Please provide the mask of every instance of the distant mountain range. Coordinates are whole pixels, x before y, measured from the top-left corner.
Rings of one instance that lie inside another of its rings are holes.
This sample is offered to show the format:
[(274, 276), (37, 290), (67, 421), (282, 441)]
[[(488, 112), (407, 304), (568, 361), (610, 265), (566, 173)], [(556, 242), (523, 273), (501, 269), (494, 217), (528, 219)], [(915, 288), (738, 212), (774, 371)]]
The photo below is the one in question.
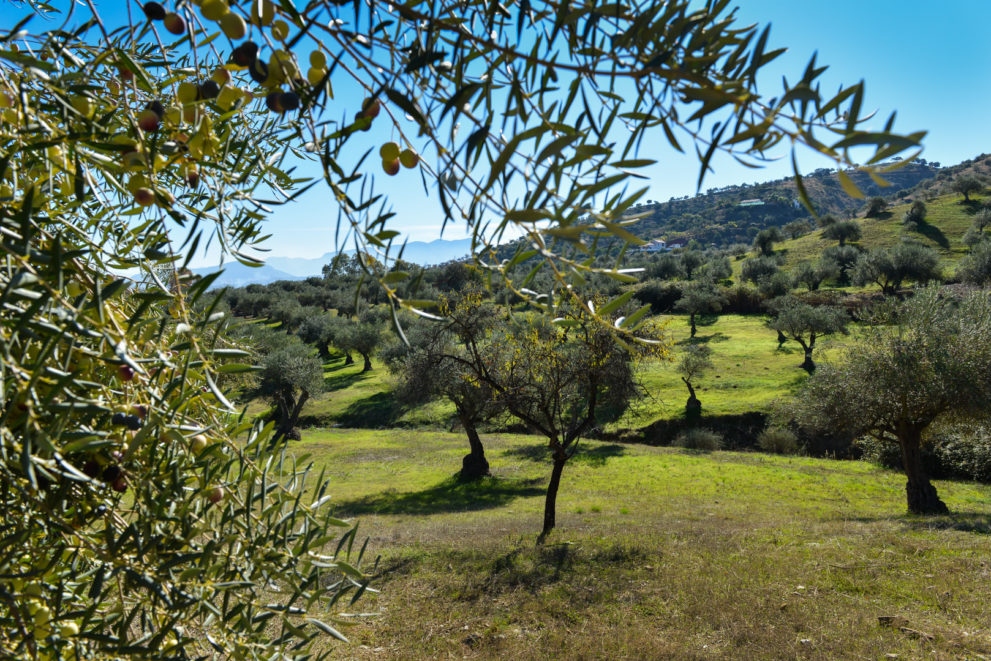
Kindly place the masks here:
[[(223, 274), (214, 282), (211, 288), (230, 287), (243, 287), (250, 284), (267, 284), (281, 280), (296, 280), (322, 276), (322, 267), (330, 262), (338, 252), (329, 252), (320, 257), (310, 259), (273, 256), (265, 260), (265, 265), (258, 267), (248, 267), (236, 262), (225, 265)], [(434, 265), (466, 257), (471, 253), (471, 239), (453, 240), (438, 239), (429, 242), (415, 241), (407, 243), (402, 256), (403, 260), (425, 266)], [(206, 275), (216, 271), (217, 267), (206, 267), (192, 270), (196, 275)], [(344, 254), (351, 254), (355, 250), (344, 250)]]

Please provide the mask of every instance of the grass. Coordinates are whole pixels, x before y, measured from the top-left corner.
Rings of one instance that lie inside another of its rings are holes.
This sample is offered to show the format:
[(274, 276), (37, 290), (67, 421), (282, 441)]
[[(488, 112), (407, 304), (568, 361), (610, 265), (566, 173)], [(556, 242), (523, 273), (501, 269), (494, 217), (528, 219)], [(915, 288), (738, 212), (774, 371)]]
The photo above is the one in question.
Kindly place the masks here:
[[(972, 202), (966, 205), (958, 194), (951, 194), (938, 197), (927, 203), (926, 222), (914, 230), (907, 230), (901, 221), (910, 203), (892, 206), (878, 218), (858, 218), (863, 237), (855, 244), (865, 249), (894, 246), (902, 237), (913, 239), (931, 247), (939, 253), (945, 267), (952, 271), (959, 260), (967, 251), (961, 240), (964, 234), (972, 223), (972, 216), (979, 207), (981, 199), (972, 197)], [(802, 261), (816, 261), (823, 250), (837, 243), (821, 238), (822, 231), (818, 230), (804, 236), (776, 244), (776, 250), (781, 250), (785, 256), (784, 270), (789, 270)]]
[[(678, 658), (882, 658), (889, 653), (904, 658), (976, 658), (991, 654), (991, 630), (987, 618), (987, 586), (991, 573), (991, 488), (967, 483), (938, 482), (938, 489), (956, 515), (928, 519), (904, 516), (904, 477), (863, 463), (724, 452), (701, 454), (671, 449), (586, 442), (565, 470), (558, 502), (558, 528), (544, 548), (535, 547), (550, 466), (539, 438), (504, 435), (484, 437), (494, 477), (466, 486), (451, 479), (468, 447), (462, 435), (412, 431), (309, 430), (295, 447), (329, 470), (337, 516), (360, 516), (372, 557), (380, 555), (373, 584), (382, 594), (363, 598), (356, 609), (376, 614), (345, 630), (353, 644), (338, 651), (347, 658)], [(880, 626), (878, 616), (904, 617), (901, 628)]]

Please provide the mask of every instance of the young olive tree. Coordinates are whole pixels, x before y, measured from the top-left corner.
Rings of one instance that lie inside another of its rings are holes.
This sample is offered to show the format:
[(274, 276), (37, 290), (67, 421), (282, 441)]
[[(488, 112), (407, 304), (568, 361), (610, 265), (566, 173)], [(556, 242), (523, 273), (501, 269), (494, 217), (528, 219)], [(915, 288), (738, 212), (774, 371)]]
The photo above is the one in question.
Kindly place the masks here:
[(707, 345), (689, 344), (682, 351), (677, 367), (681, 379), (685, 384), (689, 392), (689, 397), (686, 403), (685, 412), (687, 419), (697, 419), (701, 414), (702, 405), (697, 396), (692, 382), (697, 380), (705, 372), (713, 367), (711, 356), (711, 350)]
[(682, 297), (677, 301), (676, 308), (689, 313), (690, 329), (690, 337), (694, 338), (697, 333), (696, 317), (701, 314), (716, 313), (720, 311), (726, 299), (717, 285), (710, 280), (704, 279), (689, 283), (684, 287)]
[(774, 300), (770, 307), (775, 315), (767, 322), (770, 329), (800, 344), (804, 353), (804, 360), (800, 367), (811, 373), (817, 368), (812, 358), (817, 339), (823, 336), (838, 333), (847, 334), (846, 328), (849, 318), (844, 310), (827, 306), (812, 306), (792, 296), (787, 296)]
[(873, 325), (862, 339), (850, 345), (838, 359), (822, 365), (805, 383), (794, 403), (792, 414), (801, 425), (810, 429), (842, 430), (855, 435), (870, 434), (880, 440), (899, 444), (907, 479), (906, 491), (908, 511), (917, 514), (936, 514), (948, 511), (922, 467), (921, 447), (928, 429), (939, 420), (985, 418), (991, 404), (991, 346), (986, 342), (991, 333), (991, 301), (987, 292), (977, 292), (958, 302), (943, 296), (937, 287), (926, 287), (902, 305), (890, 323)]
[[(265, 214), (311, 187), (323, 188), (342, 235), (355, 244), (361, 277), (393, 305), (415, 306), (398, 293), (409, 274), (391, 269), (392, 209), (373, 182), (375, 175), (418, 174), (448, 220), (464, 221), (479, 248), (497, 243), (515, 226), (526, 236), (516, 260), (476, 262), (494, 278), (508, 278), (532, 248), (562, 293), (591, 270), (629, 279), (617, 266), (596, 267), (552, 248), (559, 237), (590, 250), (603, 231), (634, 243), (625, 214), (645, 193), (626, 185), (653, 161), (639, 157), (638, 146), (657, 137), (678, 149), (698, 149), (701, 176), (720, 152), (759, 166), (779, 144), (808, 145), (840, 165), (849, 166), (851, 144), (887, 157), (918, 145), (923, 133), (872, 132), (862, 116), (863, 84), (820, 95), (815, 64), (772, 93), (756, 89), (760, 71), (781, 52), (766, 50), (767, 30), (737, 25), (727, 2), (618, 3), (609, 8), (541, 2), (504, 6), (470, 0), (454, 9), (442, 3), (222, 2), (146, 3), (100, 14), (97, 4), (29, 1), (9, 7), (0, 41), (0, 293), (0, 505), (5, 514), (4, 546), (20, 552), (0, 557), (5, 590), (0, 606), (0, 657), (110, 656), (267, 658), (306, 654), (313, 638), (338, 633), (318, 617), (346, 592), (362, 593), (364, 576), (340, 554), (322, 552), (339, 522), (329, 517), (320, 481), (307, 480), (276, 450), (270, 463), (266, 435), (242, 425), (218, 384), (220, 374), (245, 367), (216, 330), (217, 318), (192, 311), (213, 280), (188, 280), (182, 267), (206, 244), (243, 263), (257, 263), (250, 251), (266, 236)], [(374, 123), (382, 160), (369, 167), (364, 134)], [(520, 283), (506, 282), (515, 295), (533, 298)], [(333, 89), (359, 90), (353, 102)], [(313, 498), (301, 498), (304, 483), (315, 489)]]

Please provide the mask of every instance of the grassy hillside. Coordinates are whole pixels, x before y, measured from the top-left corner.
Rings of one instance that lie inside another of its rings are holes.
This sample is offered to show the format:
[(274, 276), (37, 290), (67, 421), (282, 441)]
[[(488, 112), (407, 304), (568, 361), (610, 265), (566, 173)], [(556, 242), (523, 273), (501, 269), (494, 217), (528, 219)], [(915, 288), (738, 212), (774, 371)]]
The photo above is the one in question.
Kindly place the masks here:
[[(938, 252), (946, 268), (952, 272), (960, 258), (966, 253), (966, 248), (960, 240), (972, 223), (972, 218), (985, 198), (973, 195), (969, 204), (963, 202), (960, 194), (945, 194), (926, 202), (927, 210), (926, 223), (915, 229), (907, 229), (901, 220), (911, 204), (907, 203), (892, 206), (878, 218), (856, 218), (862, 229), (862, 237), (856, 245), (864, 249), (893, 246), (904, 237), (926, 244)], [(837, 243), (822, 238), (822, 230), (817, 230), (804, 236), (777, 244), (776, 249), (782, 251), (786, 260), (783, 268), (790, 269), (802, 260), (816, 260), (824, 249)]]
[[(721, 452), (705, 455), (669, 449), (584, 442), (580, 453), (566, 466), (558, 503), (558, 528), (542, 550), (534, 547), (550, 465), (540, 439), (520, 436), (484, 437), (494, 476), (474, 485), (459, 485), (451, 479), (467, 446), (460, 434), (390, 431), (306, 431), (294, 448), (329, 470), (337, 516), (360, 516), (363, 533), (370, 535), (368, 559), (381, 555), (373, 582), (382, 595), (365, 597), (350, 611), (373, 614), (342, 630), (354, 644), (337, 650), (342, 657), (364, 659), (465, 658), (645, 659), (790, 658), (980, 658), (991, 653), (991, 633), (987, 618), (987, 585), (991, 575), (991, 488), (963, 483), (936, 483), (954, 516), (920, 519), (904, 515), (904, 477), (861, 463)], [(881, 616), (896, 616), (895, 626), (881, 626)]]

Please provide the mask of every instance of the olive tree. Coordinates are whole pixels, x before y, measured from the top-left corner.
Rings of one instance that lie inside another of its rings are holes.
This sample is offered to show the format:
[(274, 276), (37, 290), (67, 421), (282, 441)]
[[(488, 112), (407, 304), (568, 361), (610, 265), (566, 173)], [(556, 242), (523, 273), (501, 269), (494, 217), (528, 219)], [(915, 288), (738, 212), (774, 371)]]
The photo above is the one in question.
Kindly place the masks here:
[(853, 435), (869, 434), (880, 440), (899, 444), (907, 479), (906, 491), (908, 511), (917, 514), (936, 514), (948, 511), (924, 470), (920, 449), (931, 426), (941, 420), (986, 418), (991, 402), (991, 346), (986, 342), (991, 333), (991, 301), (987, 292), (977, 292), (958, 302), (943, 295), (937, 287), (926, 287), (902, 305), (887, 323), (872, 325), (862, 339), (849, 345), (837, 359), (824, 364), (806, 382), (793, 405), (792, 413), (800, 425), (810, 429), (842, 430)]
[(880, 248), (861, 254), (853, 271), (853, 283), (859, 285), (875, 283), (882, 287), (882, 292), (889, 295), (894, 294), (904, 281), (923, 283), (940, 280), (941, 274), (938, 254), (931, 247), (912, 241), (903, 241), (890, 248)]
[(773, 247), (775, 243), (782, 241), (784, 237), (781, 231), (778, 227), (772, 227), (761, 230), (754, 239), (753, 244), (754, 249), (762, 256), (767, 256), (772, 255), (774, 251)]
[(812, 358), (817, 339), (823, 336), (839, 333), (846, 334), (846, 326), (849, 320), (847, 313), (840, 309), (828, 306), (812, 306), (793, 296), (787, 296), (774, 300), (770, 306), (774, 315), (767, 323), (771, 329), (798, 343), (804, 351), (804, 360), (801, 367), (810, 373), (816, 369), (816, 365)]
[(833, 223), (825, 227), (822, 233), (823, 238), (837, 241), (840, 247), (845, 246), (847, 242), (855, 242), (859, 240), (862, 234), (860, 225), (856, 221), (848, 220)]
[(964, 196), (964, 202), (969, 202), (971, 194), (979, 193), (984, 190), (984, 184), (976, 177), (972, 175), (961, 175), (954, 180), (951, 185), (951, 190)]
[(688, 313), (690, 324), (690, 337), (694, 338), (697, 333), (696, 317), (701, 314), (716, 313), (720, 311), (725, 302), (725, 298), (719, 287), (712, 280), (705, 279), (688, 283), (683, 289), (682, 296), (676, 304), (676, 308)]
[(277, 433), (276, 440), (280, 437), (299, 441), (300, 435), (297, 428), (299, 417), (303, 407), (310, 397), (323, 391), (323, 372), (321, 363), (313, 353), (309, 346), (292, 337), (286, 337), (279, 346), (263, 357), (261, 364), (259, 394), (269, 399), (274, 407)]
[[(0, 48), (0, 290), (4, 312), (0, 319), (0, 505), (5, 514), (4, 546), (20, 551), (0, 557), (5, 592), (0, 604), (0, 657), (218, 656), (243, 658), (306, 655), (315, 637), (341, 635), (318, 616), (344, 595), (363, 593), (365, 577), (346, 557), (355, 533), (345, 531), (339, 553), (324, 552), (340, 522), (329, 516), (321, 480), (310, 480), (259, 430), (234, 415), (220, 375), (247, 368), (244, 354), (215, 331), (224, 320), (193, 310), (213, 280), (191, 280), (184, 268), (208, 244), (229, 259), (255, 265), (269, 210), (315, 187), (325, 191), (329, 215), (357, 252), (359, 276), (393, 306), (417, 307), (398, 285), (413, 275), (394, 270), (393, 209), (372, 180), (406, 171), (426, 183), (446, 219), (464, 222), (479, 248), (499, 242), (515, 226), (526, 236), (517, 255), (500, 263), (477, 256), (478, 266), (521, 296), (552, 309), (509, 278), (530, 250), (576, 305), (587, 307), (567, 286), (591, 270), (629, 280), (618, 265), (595, 266), (552, 249), (559, 238), (589, 250), (604, 232), (636, 244), (624, 214), (647, 192), (626, 185), (652, 163), (637, 151), (657, 137), (679, 150), (699, 149), (701, 176), (720, 153), (757, 165), (774, 156), (773, 145), (807, 145), (839, 164), (851, 165), (850, 144), (868, 148), (865, 168), (881, 176), (880, 159), (919, 145), (922, 133), (873, 132), (861, 113), (864, 85), (841, 88), (832, 98), (818, 92), (822, 67), (811, 66), (774, 93), (756, 89), (760, 71), (781, 52), (766, 50), (767, 31), (737, 24), (726, 2), (617, 3), (606, 17), (592, 5), (463, 3), (455, 10), (441, 3), (225, 2), (146, 4), (100, 14), (97, 4), (30, 1), (8, 7)], [(381, 161), (367, 161), (366, 131), (374, 131)]]
[(707, 345), (697, 344), (690, 344), (683, 347), (677, 366), (680, 378), (685, 384), (689, 392), (689, 397), (686, 403), (685, 410), (686, 417), (690, 419), (697, 418), (701, 415), (702, 406), (692, 382), (697, 380), (703, 373), (712, 368), (711, 350)]

